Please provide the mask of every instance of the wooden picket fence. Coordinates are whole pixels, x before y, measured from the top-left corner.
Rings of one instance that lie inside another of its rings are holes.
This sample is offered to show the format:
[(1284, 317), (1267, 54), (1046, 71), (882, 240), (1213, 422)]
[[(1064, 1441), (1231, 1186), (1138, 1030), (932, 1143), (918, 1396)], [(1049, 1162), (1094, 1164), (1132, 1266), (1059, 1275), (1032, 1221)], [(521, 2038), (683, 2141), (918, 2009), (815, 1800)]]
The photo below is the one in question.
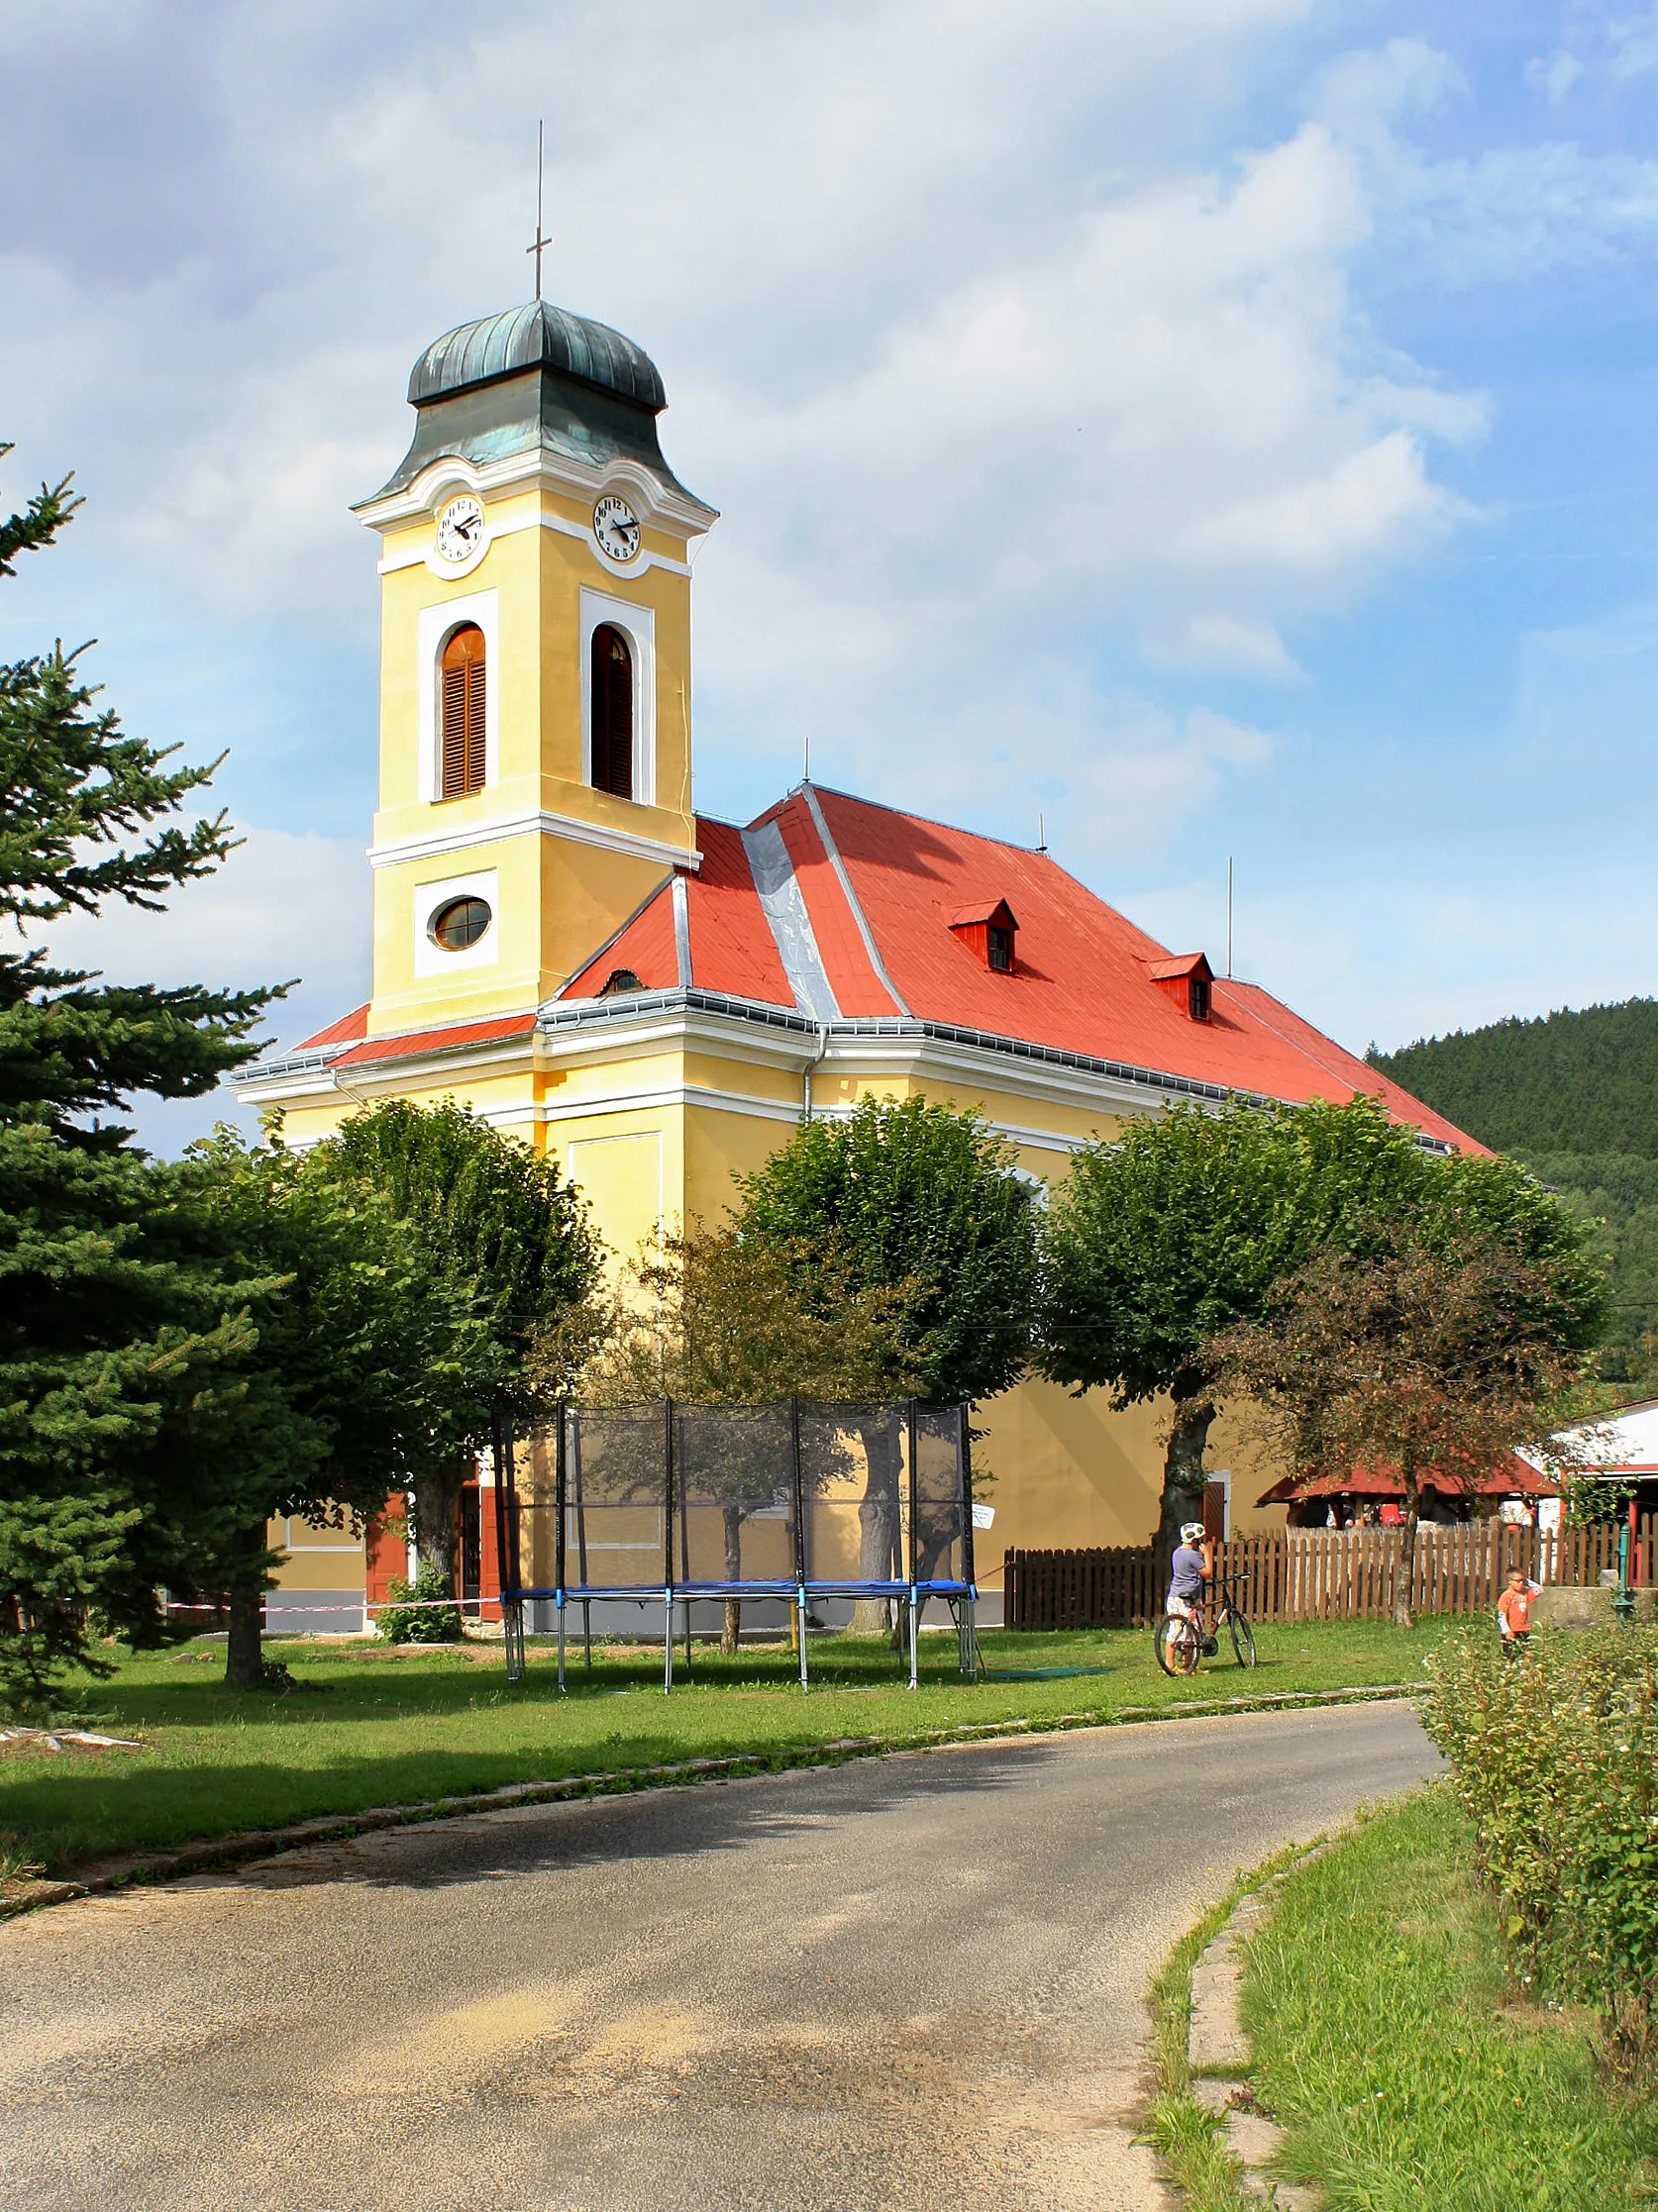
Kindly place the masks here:
[[(1216, 1549), (1218, 1571), (1235, 1577), (1240, 1604), (1252, 1620), (1270, 1622), (1388, 1618), (1393, 1613), (1403, 1532), (1393, 1528), (1357, 1528), (1345, 1531), (1283, 1530), (1237, 1539)], [(1419, 1528), (1410, 1601), (1414, 1613), (1469, 1615), (1493, 1609), (1508, 1571), (1516, 1566), (1544, 1585), (1593, 1586), (1618, 1563), (1620, 1530), (1615, 1525), (1542, 1532), (1496, 1521)], [(1147, 1627), (1162, 1611), (1168, 1580), (1167, 1553), (1149, 1546), (1082, 1551), (1007, 1551), (1004, 1562), (1004, 1618), (1008, 1629), (1033, 1630)], [(1644, 1516), (1631, 1549), (1630, 1576), (1638, 1586), (1650, 1586), (1658, 1560), (1658, 1517)]]

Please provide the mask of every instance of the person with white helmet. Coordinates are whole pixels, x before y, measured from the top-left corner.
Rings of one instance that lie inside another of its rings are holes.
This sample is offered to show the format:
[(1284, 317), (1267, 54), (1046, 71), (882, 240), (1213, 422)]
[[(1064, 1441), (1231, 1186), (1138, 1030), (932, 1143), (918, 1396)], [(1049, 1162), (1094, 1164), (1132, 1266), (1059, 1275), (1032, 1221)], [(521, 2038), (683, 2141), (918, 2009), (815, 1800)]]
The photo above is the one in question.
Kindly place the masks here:
[(1213, 1571), (1212, 1548), (1206, 1540), (1203, 1523), (1190, 1520), (1181, 1527), (1181, 1544), (1172, 1556), (1170, 1584), (1166, 1607), (1168, 1615), (1200, 1621), (1200, 1607), (1204, 1588)]

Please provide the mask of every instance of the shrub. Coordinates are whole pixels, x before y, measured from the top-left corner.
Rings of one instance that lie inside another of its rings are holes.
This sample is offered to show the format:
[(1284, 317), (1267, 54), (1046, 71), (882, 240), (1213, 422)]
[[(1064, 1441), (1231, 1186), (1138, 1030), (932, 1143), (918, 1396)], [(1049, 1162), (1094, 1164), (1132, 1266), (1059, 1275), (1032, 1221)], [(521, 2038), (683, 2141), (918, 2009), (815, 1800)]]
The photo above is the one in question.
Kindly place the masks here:
[(421, 1644), (457, 1643), (463, 1639), (463, 1617), (440, 1570), (428, 1562), (420, 1563), (413, 1584), (396, 1577), (389, 1584), (390, 1604), (378, 1614), (376, 1626), (380, 1636), (392, 1644), (414, 1643)]
[(1452, 1765), (1459, 1794), (1473, 1820), (1481, 1870), (1501, 1900), (1511, 1962), (1541, 1997), (1578, 2000), (1598, 2009), (1606, 2032), (1607, 2059), (1619, 2072), (1638, 2071), (1648, 2060), (1658, 1988), (1658, 1634), (1621, 1628), (1592, 1636), (1544, 1635), (1520, 1660), (1508, 1661), (1472, 1636), (1445, 1647), (1428, 1662), (1439, 1692), (1425, 1723)]

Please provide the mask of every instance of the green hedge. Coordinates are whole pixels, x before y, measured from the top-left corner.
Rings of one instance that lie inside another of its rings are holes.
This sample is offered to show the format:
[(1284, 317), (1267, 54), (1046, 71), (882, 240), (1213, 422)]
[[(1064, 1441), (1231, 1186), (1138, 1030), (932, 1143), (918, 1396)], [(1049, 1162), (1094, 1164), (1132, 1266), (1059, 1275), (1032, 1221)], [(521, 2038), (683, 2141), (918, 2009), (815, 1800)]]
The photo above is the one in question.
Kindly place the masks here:
[(1624, 2071), (1642, 2066), (1649, 2058), (1658, 1988), (1658, 1633), (1621, 1628), (1591, 1636), (1541, 1635), (1521, 1659), (1505, 1660), (1485, 1640), (1468, 1637), (1444, 1647), (1427, 1662), (1438, 1692), (1425, 1722), (1452, 1765), (1458, 1791), (1472, 1819), (1481, 1870), (1498, 1895), (1515, 1969), (1541, 1998), (1576, 2000), (1596, 2007), (1606, 2031), (1608, 2055)]

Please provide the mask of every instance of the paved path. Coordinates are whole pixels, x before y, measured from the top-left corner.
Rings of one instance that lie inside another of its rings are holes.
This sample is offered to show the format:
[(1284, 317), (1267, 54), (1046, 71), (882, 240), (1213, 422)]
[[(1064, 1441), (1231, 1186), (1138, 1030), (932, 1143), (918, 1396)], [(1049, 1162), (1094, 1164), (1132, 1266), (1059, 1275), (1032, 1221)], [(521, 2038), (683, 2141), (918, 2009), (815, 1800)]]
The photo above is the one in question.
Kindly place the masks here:
[(1437, 1761), (1408, 1707), (1383, 1706), (1127, 1728), (877, 1760), (785, 1776), (485, 1816), (295, 1853), (254, 1868), (56, 1908), (0, 1927), (0, 2205), (46, 2212), (391, 2212), (496, 2203), (538, 2212), (871, 2212), (925, 2206), (1082, 2212), (1161, 2204), (1149, 2158), (1124, 2122), (1141, 2089), (1144, 1985), (1171, 1943), (1240, 1867), (1430, 1773)]

